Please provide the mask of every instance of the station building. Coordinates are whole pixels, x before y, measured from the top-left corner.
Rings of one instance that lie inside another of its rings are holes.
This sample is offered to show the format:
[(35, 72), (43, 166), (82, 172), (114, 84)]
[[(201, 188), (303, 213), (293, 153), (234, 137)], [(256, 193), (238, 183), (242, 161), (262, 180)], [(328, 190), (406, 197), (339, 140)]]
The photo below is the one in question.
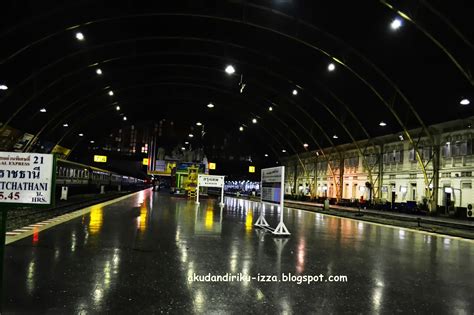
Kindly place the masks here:
[(303, 153), (284, 158), (283, 163), (286, 167), (286, 194), (310, 197), (313, 199), (322, 197), (351, 202), (371, 199), (378, 203), (401, 203), (434, 204), (434, 199), (439, 209), (465, 208), (470, 204), (474, 204), (473, 178), (474, 168), (473, 142), (474, 134), (472, 127), (474, 116), (469, 118), (441, 123), (427, 127), (429, 135), (422, 129), (409, 130), (412, 141), (408, 140), (406, 134), (393, 134)]

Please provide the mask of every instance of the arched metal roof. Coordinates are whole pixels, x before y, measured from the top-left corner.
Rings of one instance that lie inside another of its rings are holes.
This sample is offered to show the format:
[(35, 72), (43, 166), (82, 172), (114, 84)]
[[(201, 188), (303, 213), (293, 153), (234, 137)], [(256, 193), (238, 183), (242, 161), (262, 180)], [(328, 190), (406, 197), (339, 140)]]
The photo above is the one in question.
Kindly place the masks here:
[[(472, 9), (467, 1), (429, 3), (425, 0), (409, 1), (298, 1), (294, 0), (252, 1), (227, 0), (211, 1), (97, 1), (87, 0), (70, 2), (25, 0), (4, 2), (0, 15), (0, 84), (8, 85), (8, 90), (0, 90), (0, 121), (66, 144), (75, 143), (79, 131), (97, 137), (125, 123), (114, 109), (117, 104), (130, 121), (174, 119), (185, 137), (196, 121), (205, 121), (210, 141), (225, 137), (249, 144), (248, 151), (263, 155), (270, 147), (274, 154), (304, 152), (303, 144), (308, 143), (310, 149), (329, 147), (385, 134), (405, 132), (412, 128), (473, 115), (472, 106), (462, 106), (460, 100), (473, 97), (473, 67)], [(225, 73), (226, 66), (232, 64), (237, 72), (231, 76)], [(211, 101), (217, 106), (210, 112), (205, 106)], [(82, 41), (75, 38), (78, 31), (85, 37)], [(61, 127), (66, 121), (70, 127), (66, 132)], [(243, 133), (237, 129), (242, 125), (248, 126)], [(39, 114), (40, 108), (47, 108), (47, 113)], [(250, 121), (258, 117), (257, 125)], [(392, 24), (398, 18), (399, 25)]]

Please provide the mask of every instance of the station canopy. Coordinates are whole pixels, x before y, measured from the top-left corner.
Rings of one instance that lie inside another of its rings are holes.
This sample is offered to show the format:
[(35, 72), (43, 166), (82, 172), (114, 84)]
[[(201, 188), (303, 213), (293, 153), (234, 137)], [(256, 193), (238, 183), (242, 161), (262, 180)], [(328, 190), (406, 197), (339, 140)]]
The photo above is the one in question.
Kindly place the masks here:
[(199, 122), (204, 126), (209, 144), (225, 141), (247, 144), (241, 148), (260, 155), (269, 154), (279, 157), (390, 134), (397, 135), (405, 130), (472, 116), (473, 78), (473, 13), (471, 1), (382, 1), (244, 0), (104, 1), (91, 0), (65, 1), (3, 0), (0, 15), (0, 122), (33, 134), (38, 133), (70, 146), (77, 142), (80, 133), (87, 139), (96, 138), (124, 125), (142, 121), (168, 119), (175, 123), (184, 141), (190, 134), (199, 132)]

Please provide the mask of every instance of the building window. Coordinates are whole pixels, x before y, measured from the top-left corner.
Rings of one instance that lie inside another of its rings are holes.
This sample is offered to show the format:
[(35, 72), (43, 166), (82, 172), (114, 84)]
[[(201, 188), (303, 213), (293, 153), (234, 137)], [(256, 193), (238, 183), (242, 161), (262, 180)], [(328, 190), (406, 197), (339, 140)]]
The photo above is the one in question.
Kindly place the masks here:
[(463, 171), (465, 172), (461, 172), (461, 177), (472, 177), (472, 171)]
[(472, 189), (472, 183), (468, 182), (464, 183), (462, 183), (462, 189)]

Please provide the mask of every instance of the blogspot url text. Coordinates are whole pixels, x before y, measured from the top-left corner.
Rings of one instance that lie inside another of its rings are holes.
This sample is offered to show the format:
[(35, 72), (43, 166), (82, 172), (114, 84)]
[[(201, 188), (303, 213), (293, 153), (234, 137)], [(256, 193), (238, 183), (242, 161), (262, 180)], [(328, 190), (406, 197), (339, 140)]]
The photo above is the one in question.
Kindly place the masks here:
[(194, 274), (188, 277), (188, 281), (193, 282), (254, 282), (252, 281), (261, 282), (288, 282), (295, 283), (299, 285), (303, 284), (324, 283), (343, 283), (348, 282), (348, 275), (325, 275), (321, 274), (317, 275), (297, 275), (290, 273), (282, 273), (278, 275), (264, 275), (266, 274), (249, 275), (241, 273), (229, 273), (216, 275), (209, 273), (207, 274)]

